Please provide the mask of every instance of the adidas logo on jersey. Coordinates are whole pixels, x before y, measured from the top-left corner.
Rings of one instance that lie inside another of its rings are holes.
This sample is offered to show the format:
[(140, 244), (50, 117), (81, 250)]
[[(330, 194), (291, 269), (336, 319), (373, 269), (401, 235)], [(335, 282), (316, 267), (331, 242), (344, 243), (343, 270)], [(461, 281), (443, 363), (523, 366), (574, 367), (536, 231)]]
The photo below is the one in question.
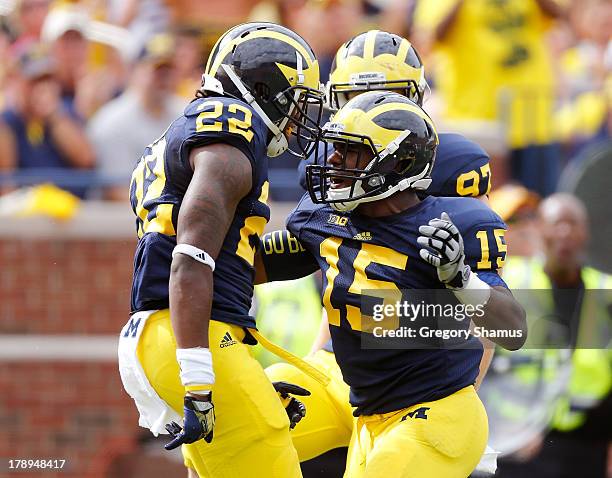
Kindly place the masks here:
[(226, 332), (226, 333), (223, 337), (220, 342), (220, 348), (228, 347), (237, 343), (235, 340), (233, 340), (229, 332)]
[(352, 238), (354, 239), (362, 241), (368, 241), (372, 240), (372, 236), (371, 232), (361, 232), (357, 234)]

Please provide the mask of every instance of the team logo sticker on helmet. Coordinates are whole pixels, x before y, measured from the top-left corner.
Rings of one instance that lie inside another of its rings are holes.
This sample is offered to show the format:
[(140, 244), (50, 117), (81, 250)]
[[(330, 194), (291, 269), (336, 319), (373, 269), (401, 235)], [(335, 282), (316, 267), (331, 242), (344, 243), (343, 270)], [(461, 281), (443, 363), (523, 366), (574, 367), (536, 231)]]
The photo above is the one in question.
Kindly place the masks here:
[[(312, 151), (320, 130), (319, 126), (324, 102), (319, 81), (319, 66), (314, 53), (306, 41), (293, 31), (272, 23), (256, 22), (239, 25), (226, 32), (217, 42), (208, 60), (200, 91), (205, 95), (208, 89), (215, 94), (228, 94), (246, 101), (262, 118), (269, 130), (267, 156), (274, 157), (287, 150), (300, 157), (307, 157)], [(296, 149), (290, 147), (286, 132), (295, 136)]]
[(406, 189), (425, 190), (431, 182), (430, 175), (433, 167), (438, 138), (433, 122), (420, 106), (400, 94), (386, 91), (372, 91), (357, 96), (340, 109), (323, 128), (318, 148), (325, 148), (324, 152), (317, 151), (315, 157), (324, 163), (306, 166), (306, 182), (309, 193), (314, 203), (326, 203), (338, 211), (350, 211), (362, 203), (380, 200)]
[(336, 110), (345, 104), (354, 94), (372, 90), (392, 90), (406, 96), (418, 105), (422, 105), (424, 94), (428, 86), (425, 77), (425, 70), (422, 62), (417, 52), (408, 40), (392, 33), (376, 30), (371, 30), (356, 36), (344, 44), (338, 51), (333, 61), (329, 80), (326, 86), (326, 95), (329, 109)]

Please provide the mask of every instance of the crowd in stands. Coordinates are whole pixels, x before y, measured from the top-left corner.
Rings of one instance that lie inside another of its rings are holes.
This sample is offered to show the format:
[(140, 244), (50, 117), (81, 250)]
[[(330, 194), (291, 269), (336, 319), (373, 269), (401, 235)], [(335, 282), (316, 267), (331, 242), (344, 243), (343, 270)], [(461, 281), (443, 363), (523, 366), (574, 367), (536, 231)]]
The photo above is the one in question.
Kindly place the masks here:
[[(327, 78), (337, 46), (358, 32), (373, 28), (385, 29), (409, 37), (423, 58), (430, 89), (424, 104), (442, 130), (460, 131), (481, 143), (493, 157), (494, 187), (512, 179), (545, 197), (555, 191), (562, 169), (588, 145), (609, 139), (612, 128), (612, 4), (605, 0), (568, 1), (564, 0), (289, 0), (244, 0), (237, 2), (178, 0), (2, 0), (0, 4), (0, 192), (39, 182), (51, 182), (81, 197), (126, 200), (130, 174), (144, 147), (158, 137), (194, 96), (207, 55), (218, 34), (237, 21), (256, 20), (280, 22), (302, 34), (311, 44), (320, 59), (323, 83)], [(272, 162), (272, 199), (296, 199), (300, 194), (295, 174), (296, 159), (282, 158)]]

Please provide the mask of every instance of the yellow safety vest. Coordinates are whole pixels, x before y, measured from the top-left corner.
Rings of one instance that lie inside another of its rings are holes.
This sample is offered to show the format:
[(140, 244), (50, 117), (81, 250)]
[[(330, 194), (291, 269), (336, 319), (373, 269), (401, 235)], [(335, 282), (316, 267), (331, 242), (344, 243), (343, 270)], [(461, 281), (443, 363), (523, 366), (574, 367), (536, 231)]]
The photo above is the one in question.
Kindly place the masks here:
[[(267, 339), (301, 357), (307, 354), (318, 331), (322, 312), (320, 297), (314, 277), (310, 276), (298, 280), (273, 282), (256, 286), (255, 293), (256, 320), (258, 329)], [(264, 367), (281, 360), (263, 347), (255, 347), (254, 355)]]
[[(583, 424), (586, 418), (586, 410), (595, 406), (602, 399), (606, 397), (612, 387), (612, 356), (609, 349), (610, 331), (610, 315), (607, 302), (612, 296), (607, 290), (612, 289), (612, 276), (585, 266), (580, 273), (586, 290), (601, 290), (601, 293), (586, 294), (581, 307), (577, 346), (572, 356), (572, 372), (566, 392), (559, 401), (553, 415), (552, 427), (558, 430), (567, 431), (577, 428)], [(537, 258), (512, 257), (507, 260), (503, 272), (503, 278), (511, 289), (516, 290), (519, 296), (521, 290), (552, 289), (550, 281), (543, 269), (543, 262)], [(545, 297), (538, 294), (529, 294), (530, 299), (537, 301), (549, 301), (549, 308), (552, 308), (552, 295)], [(601, 348), (580, 348), (580, 343), (592, 345), (599, 342)], [(529, 305), (523, 305), (529, 312)]]

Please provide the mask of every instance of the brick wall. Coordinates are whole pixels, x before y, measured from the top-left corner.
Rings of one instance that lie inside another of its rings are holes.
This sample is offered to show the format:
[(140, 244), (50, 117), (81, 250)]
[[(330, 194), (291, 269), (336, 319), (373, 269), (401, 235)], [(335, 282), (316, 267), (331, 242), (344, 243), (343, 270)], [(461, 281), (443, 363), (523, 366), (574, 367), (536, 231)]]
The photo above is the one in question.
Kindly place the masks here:
[[(37, 470), (15, 473), (19, 477), (122, 478), (186, 475), (179, 457), (170, 455), (163, 450), (162, 440), (149, 447), (154, 453), (146, 452), (143, 442), (152, 438), (150, 432), (138, 426), (138, 414), (132, 401), (122, 388), (114, 352), (114, 340), (128, 316), (133, 257), (135, 243), (131, 216), (122, 222), (108, 217), (92, 218), (88, 209), (82, 212), (92, 223), (80, 223), (80, 217), (68, 225), (48, 223), (42, 220), (33, 224), (5, 219), (0, 230), (0, 337), (4, 342), (17, 343), (19, 337), (77, 335), (83, 338), (82, 359), (40, 359), (29, 355), (30, 350), (23, 350), (23, 358), (4, 358), (0, 349), (0, 476), (10, 476), (7, 459), (66, 459), (65, 467), (62, 471)], [(97, 338), (108, 337), (110, 349), (106, 358), (95, 359), (87, 355), (87, 334)], [(92, 239), (101, 235), (91, 230), (93, 224), (103, 232), (104, 239)], [(35, 348), (46, 349), (43, 337)]]
[(129, 314), (129, 302), (135, 241), (127, 239), (98, 241), (90, 240), (27, 240), (0, 240), (0, 289), (2, 296), (0, 307), (0, 333), (61, 334), (71, 333), (88, 334), (117, 334)]
[[(122, 444), (124, 454), (135, 449), (138, 435), (136, 411), (122, 389), (115, 363), (3, 363), (0, 369), (0, 388), (3, 392), (0, 397), (0, 456), (8, 458), (45, 459), (55, 458), (67, 460), (64, 469), (57, 472), (44, 471), (44, 476), (80, 477), (107, 477), (106, 468), (119, 452), (117, 445)], [(43, 472), (32, 472), (24, 475), (37, 476)]]

